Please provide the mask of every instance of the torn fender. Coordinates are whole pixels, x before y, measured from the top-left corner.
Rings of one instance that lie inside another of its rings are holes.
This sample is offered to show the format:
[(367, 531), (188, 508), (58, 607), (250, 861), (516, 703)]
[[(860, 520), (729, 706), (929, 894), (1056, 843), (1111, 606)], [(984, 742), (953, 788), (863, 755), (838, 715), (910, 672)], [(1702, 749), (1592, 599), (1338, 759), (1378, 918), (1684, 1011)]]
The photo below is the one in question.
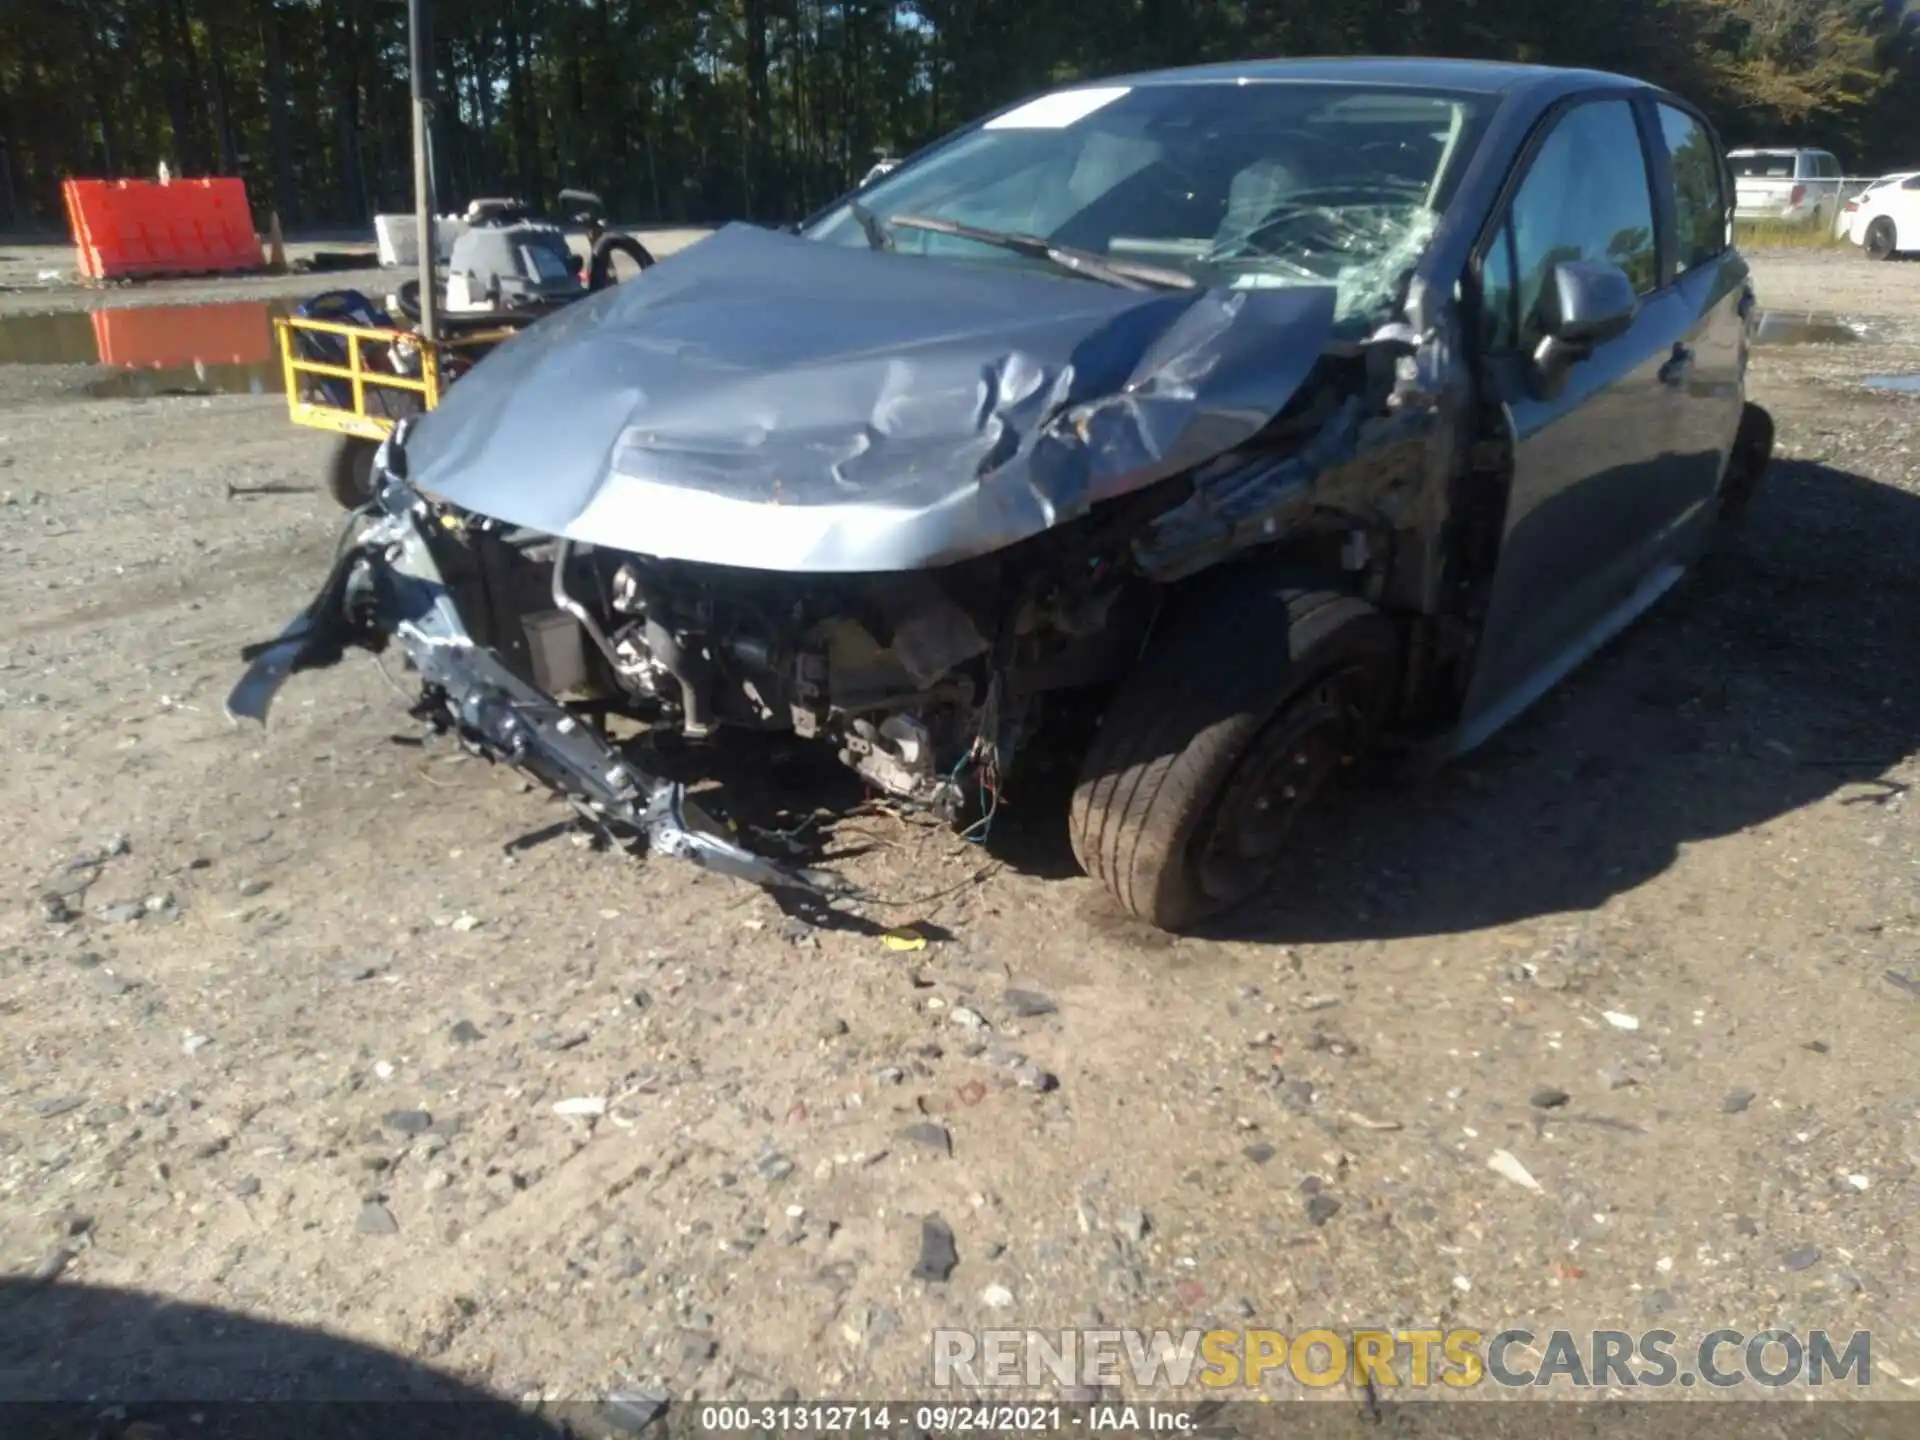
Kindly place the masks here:
[(671, 559), (802, 573), (884, 572), (937, 566), (997, 550), (1233, 449), (1267, 425), (1306, 379), (1331, 335), (1337, 292), (1330, 286), (1164, 292), (1125, 290), (991, 260), (980, 264), (834, 245), (735, 224), (610, 290), (567, 307), (496, 348), (418, 422), (407, 443), (410, 482), (471, 512), (570, 540)]
[(830, 872), (792, 866), (757, 854), (736, 843), (684, 793), (683, 787), (638, 770), (562, 704), (521, 678), (467, 634), (422, 529), (427, 511), (401, 483), (389, 479), (382, 503), (390, 509), (344, 543), (316, 599), (278, 638), (242, 652), (251, 664), (225, 703), (229, 718), (265, 721), (277, 689), (295, 672), (335, 665), (351, 646), (380, 650), (390, 637), (399, 641), (422, 678), (423, 696), (414, 713), (457, 736), (489, 759), (513, 765), (564, 797), (616, 838), (772, 889), (800, 890), (825, 898), (852, 895), (852, 888)]

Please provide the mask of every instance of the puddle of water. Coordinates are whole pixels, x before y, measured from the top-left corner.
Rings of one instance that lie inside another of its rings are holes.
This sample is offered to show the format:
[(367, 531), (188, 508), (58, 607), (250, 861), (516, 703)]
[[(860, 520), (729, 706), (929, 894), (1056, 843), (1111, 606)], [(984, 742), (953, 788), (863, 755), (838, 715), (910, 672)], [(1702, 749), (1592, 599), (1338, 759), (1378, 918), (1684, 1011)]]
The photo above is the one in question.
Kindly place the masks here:
[(1865, 377), (1862, 383), (1872, 389), (1920, 394), (1920, 373), (1899, 375), (1879, 375)]
[(1817, 312), (1781, 312), (1762, 309), (1756, 316), (1755, 344), (1775, 345), (1853, 344), (1872, 338), (1868, 329), (1835, 315)]
[(99, 398), (147, 398), (168, 394), (283, 393), (283, 379), (275, 348), (272, 320), (289, 313), (296, 302), (283, 300), (180, 306), (129, 307), (91, 311), (0, 316), (0, 364), (107, 365), (114, 371), (85, 385), (86, 392)]

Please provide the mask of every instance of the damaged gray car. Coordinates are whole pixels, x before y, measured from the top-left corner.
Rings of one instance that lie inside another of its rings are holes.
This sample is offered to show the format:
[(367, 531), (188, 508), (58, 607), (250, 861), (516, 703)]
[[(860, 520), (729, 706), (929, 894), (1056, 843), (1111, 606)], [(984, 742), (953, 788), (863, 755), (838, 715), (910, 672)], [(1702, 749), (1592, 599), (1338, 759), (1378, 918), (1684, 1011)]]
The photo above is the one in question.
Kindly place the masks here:
[(511, 338), (381, 449), (375, 501), (352, 518), (321, 594), (279, 639), (254, 648), (228, 712), (260, 719), (286, 676), (396, 642), (423, 685), (417, 714), (487, 756), (524, 768), (627, 843), (782, 889), (849, 895), (836, 876), (757, 853), (608, 736), (609, 713), (696, 740), (752, 730), (812, 737), (888, 796), (973, 827), (1018, 785), (1017, 757), (1051, 712), (1098, 710), (1070, 806), (1073, 851), (1128, 912), (1165, 929), (1186, 926), (1259, 893), (1301, 812), (1371, 745), (1453, 755), (1488, 737), (1667, 590), (1752, 493), (1771, 452), (1771, 422), (1743, 398), (1754, 293), (1729, 233), (1733, 190), (1713, 128), (1683, 99), (1620, 76), (1459, 61), (1262, 62), (1148, 74), (1041, 95), (951, 135), (789, 233), (736, 224)]

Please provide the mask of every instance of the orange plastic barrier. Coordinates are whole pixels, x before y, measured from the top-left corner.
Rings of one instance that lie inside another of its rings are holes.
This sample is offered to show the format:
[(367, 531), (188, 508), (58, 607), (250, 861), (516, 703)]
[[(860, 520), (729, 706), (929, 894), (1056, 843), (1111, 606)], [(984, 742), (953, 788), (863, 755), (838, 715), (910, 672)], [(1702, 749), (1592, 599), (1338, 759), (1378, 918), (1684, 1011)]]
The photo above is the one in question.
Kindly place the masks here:
[(242, 179), (176, 179), (165, 185), (155, 181), (64, 180), (63, 197), (82, 275), (95, 279), (259, 269), (264, 261)]
[(100, 363), (127, 368), (169, 368), (189, 366), (197, 362), (213, 365), (266, 363), (273, 353), (273, 330), (269, 303), (262, 301), (213, 305), (136, 307), (94, 311), (91, 315)]

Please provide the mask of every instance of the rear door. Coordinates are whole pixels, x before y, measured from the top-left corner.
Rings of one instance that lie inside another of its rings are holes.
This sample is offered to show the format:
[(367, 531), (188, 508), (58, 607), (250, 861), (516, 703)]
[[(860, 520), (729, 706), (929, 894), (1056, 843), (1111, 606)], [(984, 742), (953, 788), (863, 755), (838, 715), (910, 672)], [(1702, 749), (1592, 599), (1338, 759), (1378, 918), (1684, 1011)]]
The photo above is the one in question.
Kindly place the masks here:
[(1669, 415), (1673, 477), (1662, 516), (1646, 530), (1643, 569), (1669, 559), (1687, 559), (1700, 530), (1710, 519), (1710, 503), (1729, 456), (1741, 416), (1747, 349), (1746, 313), (1751, 307), (1748, 264), (1731, 243), (1717, 138), (1702, 117), (1680, 105), (1663, 101), (1653, 104), (1659, 142), (1654, 151), (1656, 192), (1662, 203), (1662, 265), (1673, 300), (1687, 327), (1660, 374), (1679, 402)]
[[(1582, 98), (1553, 116), (1518, 168), (1519, 177), (1482, 247), (1484, 373), (1510, 429), (1513, 469), (1499, 557), (1463, 719), (1469, 736), (1494, 728), (1552, 684), (1619, 615), (1645, 576), (1650, 538), (1668, 527), (1683, 484), (1670, 448), (1681, 428), (1682, 393), (1670, 362), (1697, 329), (1697, 305), (1664, 282), (1650, 146), (1658, 143), (1630, 97)], [(1605, 261), (1625, 270), (1642, 299), (1633, 326), (1572, 367), (1560, 394), (1542, 399), (1533, 390), (1531, 356), (1541, 337), (1536, 311), (1550, 266), (1561, 260)]]

